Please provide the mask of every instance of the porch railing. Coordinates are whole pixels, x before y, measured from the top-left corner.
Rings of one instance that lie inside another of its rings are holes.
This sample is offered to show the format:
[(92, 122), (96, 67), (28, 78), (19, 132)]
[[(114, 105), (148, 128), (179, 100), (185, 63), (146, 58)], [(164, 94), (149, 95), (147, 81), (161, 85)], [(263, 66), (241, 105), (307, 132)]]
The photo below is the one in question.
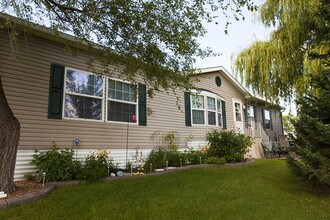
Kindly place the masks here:
[(245, 134), (251, 137), (256, 138), (261, 138), (262, 142), (264, 143), (268, 143), (270, 141), (269, 137), (262, 124), (260, 123), (262, 122), (257, 122), (251, 121), (250, 124), (251, 126), (249, 128), (245, 128)]

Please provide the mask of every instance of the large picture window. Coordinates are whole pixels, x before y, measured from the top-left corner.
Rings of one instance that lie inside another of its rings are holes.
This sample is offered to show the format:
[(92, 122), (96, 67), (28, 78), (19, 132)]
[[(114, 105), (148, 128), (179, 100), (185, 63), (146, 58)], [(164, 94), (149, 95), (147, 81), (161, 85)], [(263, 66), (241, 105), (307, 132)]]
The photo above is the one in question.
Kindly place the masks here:
[(133, 122), (133, 115), (137, 116), (137, 97), (136, 92), (137, 90), (136, 85), (112, 79), (108, 79), (108, 99), (107, 103), (108, 107), (107, 121), (129, 122)]
[(223, 124), (222, 106), (220, 97), (219, 97), (212, 93), (204, 91), (201, 92), (201, 93), (194, 95), (191, 96), (192, 116), (192, 124), (197, 125), (205, 125), (218, 126), (222, 126)]
[(68, 68), (66, 69), (65, 86), (64, 113), (64, 117), (69, 118), (78, 119), (103, 120), (102, 107), (103, 99), (104, 79), (103, 77)]

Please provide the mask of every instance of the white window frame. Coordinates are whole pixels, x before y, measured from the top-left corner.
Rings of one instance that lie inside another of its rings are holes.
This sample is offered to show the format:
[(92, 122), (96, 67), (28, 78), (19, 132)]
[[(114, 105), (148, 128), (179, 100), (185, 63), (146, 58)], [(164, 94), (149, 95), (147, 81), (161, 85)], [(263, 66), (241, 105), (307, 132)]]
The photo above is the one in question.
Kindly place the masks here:
[[(66, 83), (67, 71), (70, 70), (79, 72), (85, 74), (98, 76), (96, 74), (89, 72), (73, 68), (69, 67), (65, 67), (64, 78), (63, 97), (62, 104), (63, 102), (62, 111), (62, 119), (71, 120), (83, 121), (87, 121), (104, 122), (105, 116), (104, 103), (105, 91), (106, 93), (105, 86), (105, 78), (107, 77), (102, 76), (103, 84), (103, 93), (102, 97), (95, 96), (83, 94), (72, 92), (66, 92)], [(65, 106), (66, 96), (67, 94), (70, 95), (80, 96), (85, 97), (99, 99), (101, 99), (101, 112), (102, 116), (100, 120), (93, 119), (79, 118), (75, 118), (65, 117)]]
[[(233, 100), (234, 109), (233, 107), (234, 112), (234, 120), (235, 122), (239, 122), (243, 122), (243, 114), (242, 114), (243, 112), (242, 107), (243, 109), (242, 103), (241, 101), (237, 99), (233, 99)], [(236, 104), (239, 104), (239, 112), (236, 112)], [(239, 121), (237, 120), (237, 116), (236, 113), (239, 113), (240, 115), (240, 119)]]
[[(191, 121), (193, 125), (204, 125), (206, 123), (207, 117), (205, 111), (206, 113), (205, 109), (206, 111), (205, 101), (205, 97), (203, 95), (199, 94), (192, 94), (191, 97)], [(204, 115), (204, 124), (194, 124), (193, 115), (193, 110), (198, 111), (203, 111)], [(193, 96), (203, 96), (203, 103), (204, 107), (202, 108), (194, 108), (193, 105)]]
[[(191, 96), (191, 120), (192, 126), (201, 126), (218, 127), (222, 128), (223, 126), (223, 118), (222, 105), (221, 101), (225, 101), (225, 99), (213, 93), (203, 90), (202, 91), (192, 90), (191, 93), (192, 93)], [(204, 97), (204, 109), (201, 109), (193, 108), (192, 97), (194, 95), (199, 95)], [(194, 124), (193, 119), (193, 110), (197, 110), (204, 111), (204, 124)], [(209, 125), (208, 122), (208, 113), (209, 111), (214, 112), (216, 117), (216, 125)], [(208, 109), (208, 105), (207, 100), (208, 96), (210, 98), (214, 98), (215, 100), (215, 110)], [(221, 115), (221, 126), (219, 123), (218, 117), (218, 113), (222, 114)], [(217, 106), (217, 101), (220, 101), (220, 111), (217, 110), (219, 110)]]
[[(247, 128), (252, 128), (252, 123), (255, 119), (255, 117), (254, 106), (250, 105), (246, 105), (246, 109), (247, 107), (246, 112), (247, 112), (246, 116), (247, 118), (246, 117)], [(251, 114), (251, 110), (253, 114), (248, 115), (249, 111)]]
[(114, 121), (108, 120), (108, 101), (112, 101), (122, 103), (135, 105), (135, 113), (136, 121), (135, 123), (131, 122), (128, 123), (137, 125), (138, 124), (138, 120), (139, 110), (138, 108), (139, 98), (137, 93), (136, 96), (136, 102), (127, 101), (116, 99), (109, 98), (109, 90), (108, 85), (109, 79), (112, 80), (128, 84), (135, 85), (136, 87), (136, 92), (138, 93), (138, 85), (125, 80), (113, 78), (114, 77), (106, 77), (106, 94), (105, 109), (106, 113), (105, 116), (105, 121), (108, 123), (115, 123), (122, 124), (126, 124), (129, 122), (118, 121)]
[[(207, 113), (206, 111), (207, 117), (207, 125), (210, 126), (216, 126), (218, 125), (217, 116), (217, 98), (211, 97), (210, 96), (206, 96), (206, 100), (207, 98), (206, 102), (207, 106), (206, 107)], [(215, 114), (215, 125), (213, 125), (209, 124), (209, 120), (208, 115), (209, 112), (211, 112)], [(208, 102), (208, 100), (209, 98), (214, 100), (215, 106), (215, 110), (209, 109)]]
[[(216, 105), (217, 105), (219, 101), (220, 106), (219, 104), (220, 107), (216, 109), (217, 111), (216, 112), (217, 124), (219, 127), (223, 127), (223, 118), (222, 105), (222, 101), (224, 100), (222, 100), (218, 98), (216, 100)], [(218, 116), (219, 112), (221, 116), (220, 118), (220, 122)], [(220, 108), (220, 111), (217, 110), (219, 110)]]

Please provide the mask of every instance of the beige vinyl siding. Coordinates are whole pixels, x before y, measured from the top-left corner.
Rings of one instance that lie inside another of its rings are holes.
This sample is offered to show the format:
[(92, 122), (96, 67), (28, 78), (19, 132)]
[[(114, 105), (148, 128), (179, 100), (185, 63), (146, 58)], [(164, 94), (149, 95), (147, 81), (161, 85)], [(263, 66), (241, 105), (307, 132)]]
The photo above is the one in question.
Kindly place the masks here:
[[(30, 36), (26, 39), (21, 38), (19, 44), (18, 59), (13, 59), (8, 36), (2, 32), (0, 40), (0, 66), (4, 90), (10, 106), (21, 125), (21, 133), (19, 145), (19, 150), (27, 150), (35, 148), (44, 149), (50, 148), (53, 140), (61, 147), (73, 147), (75, 137), (79, 137), (81, 149), (103, 148), (114, 149), (126, 149), (127, 123), (116, 123), (101, 121), (90, 121), (66, 119), (48, 119), (48, 105), (50, 70), (51, 62), (84, 71), (90, 71), (86, 63), (90, 57), (86, 52), (69, 50), (58, 43), (38, 37)], [(179, 105), (182, 110), (178, 109), (176, 97), (173, 93), (158, 92), (152, 100), (148, 98), (147, 107), (151, 109), (153, 114), (147, 117), (147, 126), (130, 125), (128, 142), (130, 150), (137, 147), (148, 149), (153, 148), (156, 143), (150, 137), (155, 133), (163, 134), (170, 131), (178, 132), (179, 147), (187, 147), (187, 141), (205, 141), (205, 136), (207, 132), (221, 127), (213, 126), (202, 126), (194, 125), (190, 127), (185, 127), (185, 119), (183, 91), (175, 91), (180, 99)], [(200, 81), (196, 86), (214, 93), (226, 100), (226, 112), (227, 130), (234, 129), (233, 108), (233, 98), (243, 100), (243, 95), (222, 71), (197, 75)], [(217, 87), (215, 83), (215, 76), (220, 76), (222, 81), (221, 87)], [(119, 73), (114, 71), (111, 76), (118, 79)], [(103, 68), (99, 65), (95, 65), (97, 71)]]
[(280, 111), (274, 109), (270, 109), (263, 106), (258, 105), (256, 108), (257, 121), (261, 122), (262, 125), (263, 123), (262, 110), (265, 109), (270, 111), (271, 113), (271, 117), (273, 128), (273, 130), (271, 130), (267, 129), (266, 131), (272, 141), (276, 140), (275, 139), (275, 136), (282, 135), (283, 135), (283, 129), (281, 120)]
[[(127, 123), (96, 122), (65, 119), (59, 120), (47, 118), (48, 112), (49, 79), (50, 75), (50, 68), (51, 62), (86, 71), (90, 70), (86, 64), (88, 57), (84, 52), (78, 51), (77, 56), (73, 56), (63, 48), (63, 46), (44, 39), (33, 37), (29, 37), (26, 41), (22, 39), (19, 42), (19, 55), (17, 60), (11, 58), (12, 51), (9, 45), (9, 38), (2, 33), (0, 43), (1, 47), (0, 54), (0, 66), (4, 89), (8, 102), (21, 125), (21, 133), (19, 145), (19, 149), (31, 149), (36, 148), (43, 149), (50, 148), (52, 141), (55, 141), (59, 147), (73, 147), (73, 142), (75, 137), (79, 137), (80, 141), (80, 148), (99, 148), (122, 149), (126, 148), (127, 127)], [(170, 131), (178, 132), (181, 147), (186, 146), (187, 138), (190, 134), (186, 130), (184, 112), (178, 110), (176, 103), (176, 99), (173, 94), (157, 93), (154, 99), (148, 99), (147, 106), (153, 110), (153, 116), (148, 116), (147, 120), (148, 126), (129, 125), (129, 148), (153, 148), (153, 142), (150, 137), (156, 131), (163, 133)], [(117, 79), (118, 72), (112, 75)], [(178, 92), (183, 98), (183, 93)], [(100, 65), (96, 68), (101, 69)]]
[[(198, 78), (199, 82), (195, 84), (199, 88), (203, 89), (203, 88), (216, 94), (225, 100), (226, 104), (226, 114), (227, 126), (227, 130), (231, 130), (235, 129), (233, 111), (234, 113), (233, 106), (233, 99), (241, 100), (243, 104), (244, 102), (244, 94), (241, 93), (234, 85), (230, 80), (228, 80), (224, 73), (221, 71), (219, 72), (215, 72), (206, 74), (202, 74), (198, 75)], [(216, 76), (220, 76), (221, 80), (221, 85), (222, 86), (218, 87), (215, 82), (215, 78)], [(208, 127), (212, 129), (212, 125)]]

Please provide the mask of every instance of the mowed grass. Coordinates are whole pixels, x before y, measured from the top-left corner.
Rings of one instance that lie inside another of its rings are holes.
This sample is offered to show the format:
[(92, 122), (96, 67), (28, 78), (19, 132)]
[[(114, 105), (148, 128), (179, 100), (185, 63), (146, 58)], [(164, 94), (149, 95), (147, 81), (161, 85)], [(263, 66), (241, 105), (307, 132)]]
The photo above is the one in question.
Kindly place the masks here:
[(315, 195), (310, 192), (310, 185), (296, 178), (288, 171), (285, 161), (279, 160), (257, 160), (255, 164), (242, 167), (228, 167), (222, 166), (194, 168), (156, 176), (147, 176), (139, 178), (125, 179), (115, 181), (66, 187), (57, 189), (44, 199), (12, 209), (0, 211), (0, 219), (158, 219), (285, 219), (330, 219), (330, 198), (326, 196)]

